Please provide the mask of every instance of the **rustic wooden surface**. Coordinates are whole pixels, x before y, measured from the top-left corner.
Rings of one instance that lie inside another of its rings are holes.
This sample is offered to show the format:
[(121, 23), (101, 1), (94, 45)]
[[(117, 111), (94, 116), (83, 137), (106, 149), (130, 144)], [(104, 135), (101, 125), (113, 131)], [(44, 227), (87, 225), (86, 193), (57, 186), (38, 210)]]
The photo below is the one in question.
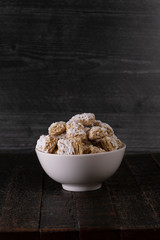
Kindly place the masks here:
[(0, 158), (0, 239), (12, 239), (13, 236), (16, 239), (39, 239), (39, 225), (40, 213), (42, 190), (42, 171), (34, 155), (23, 155), (25, 154), (17, 155), (8, 154), (2, 155), (1, 153)]
[(0, 239), (6, 240), (15, 239), (25, 239), (42, 240), (59, 239), (64, 240), (68, 239), (75, 240), (85, 240), (90, 239), (97, 240), (104, 240), (108, 238), (112, 240), (128, 240), (137, 239), (158, 240), (160, 237), (160, 208), (159, 204), (160, 194), (160, 154), (126, 155), (118, 171), (109, 179), (104, 182), (102, 188), (96, 191), (76, 193), (62, 190), (61, 185), (48, 177), (43, 171), (35, 155), (31, 154), (0, 154)]
[(113, 124), (122, 140), (127, 141), (127, 152), (144, 152), (159, 151), (160, 137), (159, 127), (160, 109), (160, 50), (159, 46), (160, 38), (160, 0), (147, 1), (129, 0), (118, 1), (114, 0), (90, 1), (81, 0), (77, 1), (67, 0), (39, 1), (35, 0), (7, 1), (0, 0), (0, 127), (0, 152), (16, 151), (33, 152), (35, 142), (38, 136), (45, 131), (48, 125), (55, 120), (60, 120), (65, 116), (71, 115), (75, 112), (94, 112)]
[[(160, 155), (155, 153), (159, 151), (160, 141), (160, 86), (159, 82), (160, 76), (160, 0), (149, 1), (127, 0), (119, 1), (113, 0), (91, 1), (81, 0), (77, 1), (67, 0), (39, 1), (35, 0), (7, 1), (0, 0), (0, 239), (6, 240), (15, 239), (47, 240), (51, 239), (70, 240), (104, 240), (108, 238), (114, 240), (160, 240), (160, 209), (159, 205), (160, 193)], [(127, 144), (127, 155), (120, 168), (115, 175), (105, 182), (100, 190), (84, 193), (77, 193), (67, 192), (61, 189), (61, 185), (48, 178), (42, 170), (33, 152), (37, 140), (40, 135), (47, 133), (47, 127), (54, 121), (69, 119), (73, 114), (81, 112), (94, 112), (98, 118), (109, 123), (114, 129), (119, 138)], [(131, 153), (142, 153), (138, 155), (131, 155)]]
[(160, 88), (159, 80), (160, 76), (160, 50), (159, 46), (160, 38), (160, 16), (159, 12), (160, 8), (160, 4), (158, 0), (149, 1), (145, 0), (139, 1), (129, 1), (125, 0), (118, 3), (114, 0), (107, 1), (75, 1), (53, 1), (50, 3), (44, 0), (40, 1), (22, 0), (17, 2), (11, 1), (0, 1), (0, 70), (0, 95), (1, 111), (9, 113), (22, 112), (32, 113), (33, 112), (78, 112), (88, 111), (100, 113), (108, 112), (155, 113), (160, 111), (160, 100), (159, 96)]

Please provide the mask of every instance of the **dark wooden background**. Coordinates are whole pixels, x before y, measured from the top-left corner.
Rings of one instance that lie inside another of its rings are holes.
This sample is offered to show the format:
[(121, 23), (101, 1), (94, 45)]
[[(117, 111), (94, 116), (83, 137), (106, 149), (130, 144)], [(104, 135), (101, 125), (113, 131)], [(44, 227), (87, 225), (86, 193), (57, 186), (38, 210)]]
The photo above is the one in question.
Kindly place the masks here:
[(113, 0), (100, 0), (96, 1), (90, 0), (72, 0), (60, 1), (30, 0), (4, 1), (0, 0), (0, 152), (33, 152), (36, 140), (40, 135), (47, 132), (47, 128), (53, 121), (66, 120), (75, 113), (84, 112), (94, 112), (96, 116), (112, 125), (116, 133), (127, 145), (127, 152), (159, 152), (160, 140), (160, 39), (160, 0), (154, 0), (128, 0), (117, 1)]

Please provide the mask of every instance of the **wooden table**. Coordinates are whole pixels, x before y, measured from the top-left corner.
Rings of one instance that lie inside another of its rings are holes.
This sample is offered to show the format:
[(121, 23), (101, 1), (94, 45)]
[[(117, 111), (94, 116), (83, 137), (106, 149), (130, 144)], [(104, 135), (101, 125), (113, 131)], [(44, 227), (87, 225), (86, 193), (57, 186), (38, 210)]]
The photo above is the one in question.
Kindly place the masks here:
[(123, 161), (117, 173), (105, 182), (100, 190), (78, 193), (70, 192), (62, 190), (61, 185), (50, 179), (43, 171), (35, 154), (0, 154), (0, 240), (39, 239), (70, 239), (68, 240), (77, 239), (95, 240), (112, 239), (116, 240), (121, 239), (149, 239), (156, 240), (160, 239), (160, 154), (140, 155), (127, 155)]

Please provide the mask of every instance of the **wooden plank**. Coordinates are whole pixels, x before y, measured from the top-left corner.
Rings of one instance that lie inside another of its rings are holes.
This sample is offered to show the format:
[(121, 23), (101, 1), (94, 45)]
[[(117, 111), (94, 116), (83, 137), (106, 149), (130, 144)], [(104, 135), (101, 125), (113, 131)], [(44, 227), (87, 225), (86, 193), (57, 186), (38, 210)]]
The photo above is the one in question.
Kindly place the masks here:
[[(121, 112), (138, 114), (152, 112), (152, 115), (159, 112), (159, 93), (160, 89), (159, 84), (159, 73), (157, 73), (159, 66), (155, 69), (144, 69), (142, 75), (138, 69), (133, 73), (126, 73), (127, 69), (117, 70), (122, 72), (116, 73), (113, 65), (110, 70), (105, 70), (105, 66), (97, 70), (93, 66), (93, 61), (90, 66), (94, 68), (89, 74), (85, 68), (84, 70), (84, 64), (81, 69), (70, 72), (72, 68), (76, 69), (76, 66), (69, 66), (67, 70), (59, 70), (43, 72), (41, 66), (41, 72), (37, 69), (35, 73), (32, 73), (32, 69), (28, 70), (31, 73), (19, 73), (16, 68), (12, 74), (4, 73), (2, 77), (0, 73), (1, 80), (0, 85), (0, 93), (1, 111), (10, 114), (10, 112), (14, 114), (15, 110), (20, 113), (20, 109), (31, 114), (33, 112), (40, 113), (55, 112), (72, 112), (79, 111), (77, 112), (91, 111), (99, 113), (117, 113)], [(72, 86), (80, 90), (77, 94), (72, 90)], [(88, 76), (86, 77), (82, 76), (82, 69)], [(61, 75), (57, 80), (57, 74)], [(39, 86), (36, 92), (33, 90)], [(11, 104), (10, 99), (14, 97)], [(51, 89), (47, 88), (51, 85)], [(135, 87), (138, 83), (138, 88)], [(14, 88), (16, 84), (17, 89)], [(15, 76), (16, 76), (16, 80), (14, 81)], [(8, 72), (10, 71), (8, 66)], [(16, 97), (14, 95), (16, 91)], [(10, 96), (9, 100), (7, 96)], [(103, 65), (103, 60), (101, 64)]]
[[(45, 112), (49, 111), (56, 112), (66, 112), (83, 111), (86, 109), (92, 109), (96, 112), (146, 112), (159, 112), (160, 101), (159, 96), (159, 66), (160, 54), (159, 43), (160, 39), (159, 30), (159, 24), (160, 16), (152, 13), (153, 8), (158, 9), (159, 5), (157, 1), (147, 7), (148, 4), (144, 1), (143, 9), (150, 10), (150, 14), (139, 14), (114, 13), (88, 12), (68, 12), (63, 10), (56, 12), (51, 8), (44, 8), (32, 9), (35, 4), (30, 2), (27, 8), (9, 7), (4, 7), (0, 19), (0, 50), (2, 53), (0, 59), (1, 72), (0, 77), (0, 93), (1, 111), (10, 113), (23, 111), (30, 112)], [(139, 3), (132, 3), (131, 6), (127, 4), (128, 8), (134, 8), (138, 9)], [(73, 91), (73, 85), (78, 91)], [(106, 4), (106, 11), (110, 5)], [(121, 5), (117, 4), (118, 10)], [(116, 5), (111, 1), (112, 5)]]
[[(47, 134), (48, 127), (52, 122), (62, 120), (66, 121), (72, 117), (76, 112), (68, 113), (63, 113), (49, 112), (47, 113), (36, 113), (32, 114), (27, 113), (13, 114), (12, 117), (8, 114), (1, 114), (0, 117), (0, 152), (33, 152), (36, 142), (40, 135)], [(97, 113), (96, 118), (106, 122), (110, 124), (113, 128), (115, 130), (115, 134), (127, 145), (127, 152), (130, 153), (140, 152), (143, 153), (156, 152), (159, 150), (160, 134), (159, 121), (160, 123), (160, 114), (144, 114), (136, 113), (138, 114), (130, 113), (132, 114), (124, 113)], [(146, 136), (151, 136), (147, 139)]]
[[(12, 177), (12, 172), (15, 165), (15, 161), (16, 159), (14, 155), (10, 155), (10, 157), (8, 154), (2, 155), (1, 153), (0, 158), (0, 219), (2, 216), (2, 211), (5, 201), (7, 194), (6, 188), (7, 189)], [(9, 162), (11, 163), (8, 163), (7, 159), (11, 159), (13, 160)]]
[(29, 8), (32, 10), (36, 9), (35, 8), (39, 10), (43, 9), (43, 11), (49, 11), (49, 9), (52, 9), (60, 11), (60, 10), (75, 11), (80, 12), (78, 11), (96, 12), (94, 11), (109, 12), (115, 12), (115, 11), (119, 13), (121, 12), (130, 13), (148, 13), (153, 14), (157, 12), (160, 6), (158, 0), (149, 1), (145, 0), (140, 1), (142, 2), (132, 0), (128, 2), (129, 1), (125, 0), (122, 3), (111, 0), (107, 2), (105, 0), (101, 1), (88, 1), (82, 0), (77, 2), (71, 1), (65, 0), (67, 1), (55, 1), (49, 2), (46, 4), (45, 0), (40, 1), (42, 2), (28, 0), (30, 1), (23, 0), (19, 2), (17, 2), (6, 0), (5, 2), (1, 2), (0, 5), (1, 8), (7, 7), (14, 8)]
[[(7, 1), (0, 3), (0, 33), (1, 37), (0, 42), (0, 64), (1, 68), (0, 75), (0, 96), (1, 110), (10, 114), (16, 112), (21, 112), (21, 110), (31, 113), (36, 112), (70, 112), (91, 110), (95, 112), (123, 112), (146, 113), (150, 112), (154, 113), (159, 112), (160, 101), (159, 96), (160, 87), (159, 82), (160, 73), (159, 69), (160, 51), (159, 46), (160, 36), (159, 32), (160, 28), (159, 24), (160, 17), (159, 13), (160, 5), (158, 0), (150, 1), (144, 0), (139, 3), (139, 1), (123, 1), (123, 3), (118, 3), (112, 0), (108, 2), (102, 1), (79, 1), (75, 3), (73, 1), (53, 2), (46, 4), (35, 1), (23, 1), (19, 2)], [(73, 91), (73, 85), (78, 91)]]
[(119, 225), (119, 220), (117, 217), (117, 215), (111, 199), (110, 194), (103, 186), (101, 189), (95, 191), (85, 192), (80, 192), (74, 193), (76, 201), (77, 216), (79, 220), (79, 224), (81, 229), (90, 229), (99, 230), (99, 229), (103, 230), (112, 228), (114, 229), (118, 229)]
[[(4, 8), (0, 15), (1, 39), (1, 45), (3, 56), (2, 66), (3, 70), (10, 68), (12, 73), (13, 68), (26, 70), (29, 66), (33, 71), (35, 67), (41, 70), (47, 66), (50, 71), (56, 68), (59, 69), (63, 65), (56, 66), (58, 65), (57, 58), (64, 60), (66, 59), (75, 61), (61, 62), (66, 68), (68, 64), (71, 69), (74, 65), (79, 72), (82, 66), (78, 66), (77, 63), (83, 64), (86, 62), (84, 56), (93, 60), (100, 58), (105, 59), (104, 63), (109, 60), (108, 57), (120, 56), (122, 61), (120, 65), (124, 65), (123, 59), (126, 57), (127, 59), (134, 60), (141, 59), (143, 65), (149, 64), (153, 67), (151, 63), (146, 61), (150, 59), (157, 61), (159, 58), (158, 42), (160, 37), (159, 34), (159, 27), (158, 22), (160, 17), (159, 15), (131, 14), (104, 13), (99, 13), (71, 12), (63, 11), (55, 12), (54, 9), (44, 10), (44, 9), (32, 11), (24, 8), (19, 11), (15, 8)], [(25, 41), (27, 36), (30, 41)], [(19, 33), (19, 39), (15, 38)], [(114, 64), (112, 58), (110, 63)], [(5, 22), (5, 27), (2, 32), (2, 27), (4, 27)], [(98, 65), (95, 60), (94, 64)], [(50, 60), (54, 60), (54, 64)], [(108, 66), (111, 66), (108, 61)], [(45, 58), (46, 63), (43, 62)], [(38, 60), (38, 66), (36, 64)], [(130, 60), (129, 67), (131, 64)]]
[(117, 240), (120, 236), (119, 225), (119, 220), (112, 202), (110, 195), (110, 194), (104, 187), (100, 189), (95, 191), (87, 192), (74, 193), (76, 201), (77, 217), (79, 222), (80, 230), (80, 239), (87, 240), (87, 239), (91, 239), (95, 240), (97, 239), (102, 240), (106, 239), (106, 235), (109, 239)]
[[(11, 176), (6, 189), (5, 188), (6, 194), (5, 199), (3, 203), (1, 211), (0, 232), (0, 238), (2, 235), (3, 239), (12, 239), (14, 238), (17, 239), (28, 237), (31, 239), (39, 239), (39, 231), (40, 209), (41, 204), (42, 184), (42, 171), (36, 158), (35, 155), (26, 155), (21, 154), (17, 155), (1, 155), (1, 161), (5, 161), (8, 168), (13, 169), (10, 172)], [(5, 182), (5, 178), (0, 180)]]
[(62, 188), (61, 184), (57, 183), (51, 179), (45, 174), (44, 178), (43, 193), (42, 201), (41, 216), (40, 226), (41, 232), (41, 239), (53, 239), (51, 238), (58, 239), (79, 239), (79, 229), (76, 212), (75, 201), (72, 192), (68, 192), (62, 189)]
[(155, 228), (159, 228), (160, 226), (160, 208), (159, 204), (160, 196), (160, 187), (159, 189), (160, 183), (160, 167), (157, 166), (150, 155), (139, 155), (133, 156), (135, 155), (129, 155), (127, 158), (127, 163), (139, 186), (146, 202), (152, 210), (155, 221)]
[[(131, 232), (136, 230), (155, 229), (160, 227), (159, 218), (155, 214), (152, 207), (147, 200), (142, 189), (141, 183), (139, 184), (133, 175), (128, 166), (128, 160), (123, 160), (121, 166), (114, 176), (113, 176), (105, 182), (106, 187), (109, 189), (114, 207), (120, 222), (120, 227), (123, 236), (124, 231), (128, 230), (132, 230)], [(142, 168), (145, 163), (146, 162), (142, 161), (137, 165), (137, 170), (143, 177), (143, 172)], [(135, 165), (138, 163), (138, 158), (135, 156), (133, 161)], [(149, 168), (148, 164), (146, 163), (144, 170)], [(146, 178), (146, 184), (149, 183)], [(137, 232), (137, 234), (142, 234), (141, 232)], [(142, 167), (140, 168), (140, 163)]]

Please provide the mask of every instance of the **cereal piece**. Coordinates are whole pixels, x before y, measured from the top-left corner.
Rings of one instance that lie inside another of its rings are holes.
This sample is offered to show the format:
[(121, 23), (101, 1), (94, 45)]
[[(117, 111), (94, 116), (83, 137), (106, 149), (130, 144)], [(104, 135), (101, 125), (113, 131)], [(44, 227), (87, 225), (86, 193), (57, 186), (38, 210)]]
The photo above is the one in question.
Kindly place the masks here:
[(91, 144), (92, 145), (90, 141), (87, 139), (83, 140), (82, 139), (83, 152), (81, 153), (85, 154), (89, 154), (91, 152), (90, 149)]
[(122, 148), (123, 146), (123, 144), (120, 139), (118, 139), (116, 140), (118, 145), (118, 149)]
[(101, 127), (102, 126), (102, 122), (99, 120), (95, 120), (92, 124), (92, 126), (100, 126)]
[(74, 149), (70, 140), (64, 139), (60, 139), (60, 141), (59, 139), (57, 143), (58, 149), (57, 154), (61, 155), (66, 154), (68, 155), (75, 154), (75, 153)]
[(82, 139), (80, 138), (74, 138), (76, 139), (72, 139), (74, 147), (76, 154), (83, 154), (83, 146)]
[(63, 133), (54, 137), (58, 138), (57, 139), (57, 140), (62, 139), (67, 139), (67, 137), (66, 133)]
[(87, 145), (89, 146), (85, 145), (84, 147), (83, 154), (92, 154), (96, 153), (107, 152), (103, 149), (92, 145)]
[(44, 152), (49, 153), (53, 153), (53, 152), (55, 148), (57, 143), (57, 139), (55, 137), (48, 135), (47, 136), (43, 135), (41, 136), (40, 137), (37, 142), (36, 148), (41, 151)]
[(106, 151), (98, 146), (96, 146), (92, 145), (92, 142), (88, 140), (84, 140), (82, 141), (83, 147), (83, 154), (88, 154), (93, 153), (104, 152)]
[(122, 146), (123, 148), (123, 144), (120, 139), (118, 139), (116, 135), (113, 135), (113, 136), (115, 139), (117, 143), (118, 147), (119, 150)]
[(107, 132), (107, 134), (109, 137), (113, 135), (114, 133), (114, 132), (110, 125), (106, 123), (102, 123), (102, 128), (105, 128)]
[(114, 133), (113, 129), (112, 128), (109, 124), (101, 122), (100, 120), (95, 120), (92, 125), (93, 126), (98, 126), (106, 129), (107, 133), (108, 136), (112, 136)]
[(84, 146), (83, 150), (83, 154), (90, 154), (91, 153), (91, 149), (90, 146)]
[(91, 145), (92, 145), (91, 141), (87, 139), (83, 139), (82, 142), (83, 145), (88, 145), (86, 146)]
[(49, 135), (55, 135), (56, 136), (61, 134), (65, 132), (66, 128), (66, 126), (65, 122), (62, 121), (58, 122), (52, 123), (48, 129), (49, 133)]
[(106, 136), (102, 139), (101, 138), (101, 142), (103, 149), (105, 149), (106, 151), (110, 151), (118, 149), (118, 145), (117, 140), (115, 135), (114, 135), (110, 137)]
[(103, 149), (92, 145), (91, 145), (90, 149), (92, 154), (97, 153), (107, 152)]
[(90, 129), (89, 127), (85, 127), (85, 129), (84, 129), (86, 133), (87, 137), (89, 137), (89, 133)]
[(66, 123), (66, 130), (73, 128), (72, 129), (78, 128), (79, 129), (83, 129), (84, 131), (85, 128), (81, 123), (70, 120)]
[(108, 129), (97, 126), (94, 126), (90, 129), (89, 134), (89, 139), (93, 140), (98, 139), (100, 139), (106, 136), (107, 134), (108, 136), (107, 130)]
[(95, 115), (92, 113), (85, 113), (81, 114), (78, 114), (74, 116), (69, 120), (79, 122), (81, 123), (85, 126), (91, 125), (94, 121), (95, 119)]
[(86, 135), (85, 129), (83, 125), (80, 123), (72, 121), (68, 121), (66, 124), (66, 128), (67, 136), (69, 139), (72, 138), (77, 138), (77, 137), (82, 139), (86, 139), (87, 136)]
[(83, 148), (82, 144), (81, 139), (77, 138), (78, 139), (62, 139), (58, 140), (57, 146), (58, 144), (58, 149), (57, 154), (61, 155), (64, 154), (69, 155), (82, 154), (83, 152)]

